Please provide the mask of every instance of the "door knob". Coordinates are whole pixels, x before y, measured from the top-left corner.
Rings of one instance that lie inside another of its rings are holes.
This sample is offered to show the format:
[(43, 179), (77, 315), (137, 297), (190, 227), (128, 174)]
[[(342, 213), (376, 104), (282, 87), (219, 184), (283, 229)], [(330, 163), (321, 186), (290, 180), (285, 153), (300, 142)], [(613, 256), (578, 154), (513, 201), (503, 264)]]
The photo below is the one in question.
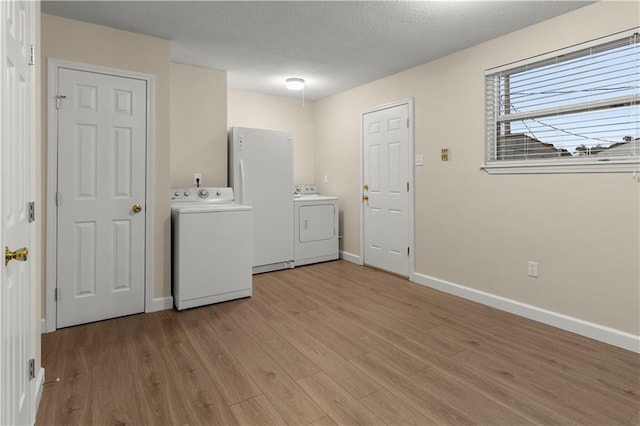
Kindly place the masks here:
[(28, 249), (25, 247), (19, 249), (15, 251), (10, 251), (6, 245), (5, 247), (5, 266), (7, 265), (10, 260), (26, 261), (28, 256)]
[(367, 196), (366, 194), (362, 196), (362, 200), (364, 201), (368, 201), (369, 198), (368, 195)]
[(368, 184), (366, 184), (363, 186), (364, 190), (368, 190), (369, 188)]
[(132, 210), (134, 213), (138, 213), (142, 211), (142, 206), (139, 204), (134, 204), (132, 208)]

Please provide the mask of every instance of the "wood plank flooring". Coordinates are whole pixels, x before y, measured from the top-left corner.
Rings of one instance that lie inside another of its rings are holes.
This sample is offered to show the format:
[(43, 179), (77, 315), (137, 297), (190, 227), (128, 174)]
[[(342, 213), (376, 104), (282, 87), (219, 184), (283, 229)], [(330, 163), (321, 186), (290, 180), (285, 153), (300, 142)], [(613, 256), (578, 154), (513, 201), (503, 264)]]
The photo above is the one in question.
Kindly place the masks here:
[(337, 261), (254, 276), (254, 297), (189, 310), (143, 314), (63, 329), (42, 336), (43, 363), (47, 378), (37, 418), (37, 425), (235, 425), (333, 425), (378, 424), (403, 425), (452, 424), (548, 424), (637, 425), (640, 420), (640, 357), (636, 354), (411, 283), (399, 277), (343, 261)]

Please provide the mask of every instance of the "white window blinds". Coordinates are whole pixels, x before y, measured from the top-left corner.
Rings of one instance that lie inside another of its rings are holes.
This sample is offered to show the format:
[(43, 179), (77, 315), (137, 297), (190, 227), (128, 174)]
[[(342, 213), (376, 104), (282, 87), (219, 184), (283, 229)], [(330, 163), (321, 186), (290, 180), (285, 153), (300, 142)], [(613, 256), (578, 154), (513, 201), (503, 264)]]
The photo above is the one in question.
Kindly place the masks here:
[(637, 162), (640, 157), (640, 37), (636, 29), (622, 36), (611, 37), (607, 40), (574, 47), (523, 62), (486, 71), (486, 164), (501, 162), (537, 162), (565, 164), (570, 162), (587, 160), (591, 163), (616, 160)]

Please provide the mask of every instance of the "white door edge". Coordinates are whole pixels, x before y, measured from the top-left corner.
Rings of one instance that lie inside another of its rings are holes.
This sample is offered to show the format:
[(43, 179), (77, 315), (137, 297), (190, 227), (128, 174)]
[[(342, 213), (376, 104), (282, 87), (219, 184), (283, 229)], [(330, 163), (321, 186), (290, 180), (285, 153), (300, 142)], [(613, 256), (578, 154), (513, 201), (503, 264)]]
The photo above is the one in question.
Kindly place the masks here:
[(153, 282), (153, 269), (154, 213), (155, 209), (154, 182), (155, 110), (155, 75), (64, 60), (49, 57), (47, 65), (47, 140), (46, 237), (46, 264), (45, 268), (46, 306), (46, 332), (51, 332), (56, 330), (57, 307), (55, 299), (55, 294), (57, 271), (57, 218), (56, 199), (58, 169), (57, 164), (57, 145), (58, 123), (54, 118), (56, 113), (56, 96), (58, 92), (58, 69), (67, 68), (83, 71), (106, 74), (123, 77), (140, 79), (146, 81), (147, 87), (146, 160), (146, 194), (145, 205), (148, 206), (145, 230), (145, 313), (154, 311)]
[(404, 105), (408, 105), (409, 129), (408, 162), (407, 166), (410, 189), (409, 194), (409, 209), (408, 213), (409, 239), (409, 245), (410, 249), (409, 258), (409, 266), (408, 277), (410, 281), (415, 282), (415, 241), (414, 232), (415, 228), (414, 217), (414, 170), (414, 98), (410, 97), (368, 108), (361, 111), (360, 116), (360, 182), (358, 195), (360, 206), (360, 255), (358, 264), (365, 265), (364, 218), (364, 206), (361, 198), (363, 194), (362, 190), (364, 183), (364, 130), (363, 126), (364, 120), (364, 116), (369, 113)]
[[(36, 359), (36, 339), (39, 338), (36, 316), (36, 303), (37, 287), (36, 271), (39, 258), (39, 250), (37, 237), (39, 222), (32, 222), (29, 226), (27, 239), (25, 245), (29, 251), (27, 266), (28, 282), (27, 299), (25, 305), (17, 308), (28, 310), (27, 331), (28, 335), (24, 336), (26, 351), (26, 359), (20, 361), (26, 362), (31, 359), (39, 363), (34, 368), (41, 370), (41, 359)], [(28, 91), (26, 99), (30, 116), (27, 123), (28, 131), (26, 138), (28, 145), (28, 176), (19, 176), (29, 180), (26, 192), (25, 201), (36, 202), (36, 209), (41, 207), (37, 206), (36, 179), (36, 166), (37, 136), (36, 132), (37, 104), (37, 78), (39, 78), (38, 65), (31, 64), (27, 66), (32, 70), (29, 74)], [(36, 35), (36, 14), (40, 14), (40, 6), (32, 2), (26, 2), (27, 13), (24, 17), (28, 28), (28, 34), (23, 34), (25, 42), (40, 50), (39, 39)], [(27, 382), (25, 394), (27, 415), (29, 424), (35, 424), (38, 406), (36, 380), (30, 378)], [(4, 365), (13, 367), (13, 363), (7, 360), (4, 343), (5, 334), (0, 333), (3, 340), (0, 347), (3, 351), (0, 355), (0, 362)], [(0, 48), (3, 57), (8, 53), (5, 49), (5, 33), (4, 27), (0, 33)], [(6, 9), (14, 5), (0, 5), (0, 25), (5, 25)], [(0, 424), (7, 420), (5, 408), (9, 411), (14, 407), (0, 407)], [(0, 240), (5, 244), (6, 238), (4, 227), (0, 227)], [(10, 400), (2, 394), (4, 389), (0, 389), (1, 406)], [(16, 340), (20, 339), (22, 334), (10, 336)], [(1, 117), (0, 126), (4, 126), (5, 117)], [(0, 175), (0, 185), (5, 185), (4, 179)], [(4, 96), (4, 90), (0, 86), (0, 96)], [(3, 328), (8, 331), (9, 327), (2, 324)], [(18, 60), (14, 56), (12, 60)], [(4, 78), (4, 73), (0, 72)], [(0, 380), (5, 380), (4, 376)]]

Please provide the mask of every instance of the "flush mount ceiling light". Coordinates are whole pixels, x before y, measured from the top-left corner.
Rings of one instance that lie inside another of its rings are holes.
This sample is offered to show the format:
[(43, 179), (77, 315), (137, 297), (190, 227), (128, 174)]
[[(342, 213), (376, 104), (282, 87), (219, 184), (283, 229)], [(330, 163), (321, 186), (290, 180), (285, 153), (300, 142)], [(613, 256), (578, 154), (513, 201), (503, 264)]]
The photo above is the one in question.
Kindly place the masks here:
[(287, 78), (286, 81), (286, 88), (290, 90), (300, 90), (304, 89), (305, 83), (304, 79), (300, 78)]

